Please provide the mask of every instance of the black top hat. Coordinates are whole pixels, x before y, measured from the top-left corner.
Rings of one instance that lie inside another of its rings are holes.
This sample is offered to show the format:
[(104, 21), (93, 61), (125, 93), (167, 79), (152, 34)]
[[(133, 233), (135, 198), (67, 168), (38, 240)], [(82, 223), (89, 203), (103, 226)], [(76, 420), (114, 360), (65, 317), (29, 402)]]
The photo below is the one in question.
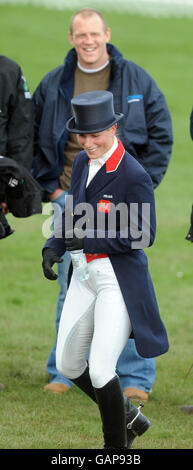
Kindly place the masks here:
[(94, 91), (81, 94), (75, 97), (71, 101), (72, 105), (74, 114), (75, 117), (70, 118), (66, 125), (67, 130), (73, 133), (81, 134), (96, 133), (101, 132), (106, 129), (111, 127), (123, 117), (123, 113), (115, 113), (113, 103), (113, 96), (111, 92), (105, 91)]

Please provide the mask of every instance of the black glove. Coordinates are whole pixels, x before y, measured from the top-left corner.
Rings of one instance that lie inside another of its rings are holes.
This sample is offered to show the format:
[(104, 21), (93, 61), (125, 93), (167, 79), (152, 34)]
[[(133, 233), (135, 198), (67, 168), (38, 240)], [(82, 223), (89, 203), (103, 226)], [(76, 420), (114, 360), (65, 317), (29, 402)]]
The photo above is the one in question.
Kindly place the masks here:
[(67, 251), (82, 250), (84, 246), (84, 238), (80, 238), (76, 236), (74, 232), (73, 233), (73, 237), (69, 238), (65, 238), (65, 243), (66, 249)]
[(4, 214), (1, 205), (0, 207), (0, 239), (3, 238), (4, 238), (10, 235), (14, 232), (9, 225), (6, 218)]
[(57, 275), (51, 268), (52, 267), (54, 263), (60, 263), (64, 261), (49, 247), (48, 248), (44, 248), (42, 253), (43, 257), (43, 260), (42, 265), (45, 277), (50, 280), (56, 280), (58, 276)]

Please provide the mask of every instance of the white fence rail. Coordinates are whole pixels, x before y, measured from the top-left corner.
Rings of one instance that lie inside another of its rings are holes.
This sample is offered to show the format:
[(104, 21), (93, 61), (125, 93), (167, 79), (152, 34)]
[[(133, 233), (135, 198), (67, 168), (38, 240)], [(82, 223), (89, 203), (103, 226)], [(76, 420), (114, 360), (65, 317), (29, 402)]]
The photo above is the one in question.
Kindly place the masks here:
[(0, 4), (8, 5), (19, 4), (31, 4), (35, 6), (42, 6), (48, 8), (64, 9), (68, 9), (72, 10), (80, 8), (87, 7), (97, 8), (103, 10), (117, 11), (119, 12), (123, 11), (128, 12), (135, 13), (143, 15), (160, 16), (189, 16), (193, 17), (193, 0), (116, 0), (118, 1), (110, 0), (93, 0), (85, 2), (85, 3), (81, 0), (12, 0), (0, 0)]

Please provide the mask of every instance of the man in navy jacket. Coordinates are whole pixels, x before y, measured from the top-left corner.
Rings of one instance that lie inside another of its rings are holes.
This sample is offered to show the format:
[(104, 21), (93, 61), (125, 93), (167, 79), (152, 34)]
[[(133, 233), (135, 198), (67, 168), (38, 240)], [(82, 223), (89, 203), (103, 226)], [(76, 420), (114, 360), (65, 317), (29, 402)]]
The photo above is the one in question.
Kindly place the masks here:
[[(124, 114), (124, 119), (119, 124), (118, 129), (120, 138), (126, 150), (138, 160), (150, 175), (154, 189), (160, 183), (167, 169), (171, 155), (172, 145), (172, 130), (170, 114), (163, 94), (153, 79), (139, 66), (124, 58), (117, 48), (110, 43), (110, 30), (101, 14), (90, 9), (86, 9), (74, 15), (71, 25), (70, 41), (74, 48), (67, 54), (64, 64), (53, 70), (45, 76), (37, 88), (33, 97), (35, 113), (35, 152), (33, 168), (33, 175), (41, 185), (45, 192), (44, 200), (51, 200), (60, 205), (64, 210), (64, 196), (69, 189), (69, 170), (71, 171), (72, 161), (76, 153), (80, 150), (72, 140), (71, 135), (66, 129), (65, 124), (71, 116), (71, 98), (76, 94), (97, 89), (108, 89), (113, 93), (115, 110)], [(130, 395), (133, 387), (139, 399), (146, 399), (155, 379), (155, 366), (154, 359), (142, 359), (137, 353), (134, 343), (130, 342), (126, 347), (119, 360), (117, 370), (120, 377), (123, 389)], [(55, 366), (55, 344), (48, 360), (48, 370), (51, 376), (51, 384), (46, 385), (46, 389), (57, 391), (65, 391), (65, 385), (72, 386), (69, 381), (57, 373)], [(58, 301), (56, 323), (57, 329), (66, 292), (66, 285), (64, 279), (67, 274), (69, 263), (69, 258), (58, 267), (60, 290)], [(128, 374), (128, 360), (133, 366)]]

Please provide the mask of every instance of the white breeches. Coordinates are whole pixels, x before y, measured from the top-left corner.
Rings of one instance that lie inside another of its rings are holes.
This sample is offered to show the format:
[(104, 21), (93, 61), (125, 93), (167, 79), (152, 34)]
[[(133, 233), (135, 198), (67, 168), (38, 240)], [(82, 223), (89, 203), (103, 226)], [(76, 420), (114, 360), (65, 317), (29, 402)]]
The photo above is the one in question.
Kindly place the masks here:
[(89, 360), (89, 371), (92, 384), (96, 389), (102, 387), (114, 377), (116, 373), (116, 366), (120, 355), (126, 344), (132, 329), (128, 312), (125, 305), (114, 271), (109, 258), (101, 258), (93, 261), (88, 264), (89, 272), (89, 278), (85, 281), (78, 281), (73, 273), (64, 304), (60, 322), (58, 336), (56, 352), (56, 366), (60, 373), (73, 380), (83, 374), (87, 366), (87, 354), (90, 347)]

